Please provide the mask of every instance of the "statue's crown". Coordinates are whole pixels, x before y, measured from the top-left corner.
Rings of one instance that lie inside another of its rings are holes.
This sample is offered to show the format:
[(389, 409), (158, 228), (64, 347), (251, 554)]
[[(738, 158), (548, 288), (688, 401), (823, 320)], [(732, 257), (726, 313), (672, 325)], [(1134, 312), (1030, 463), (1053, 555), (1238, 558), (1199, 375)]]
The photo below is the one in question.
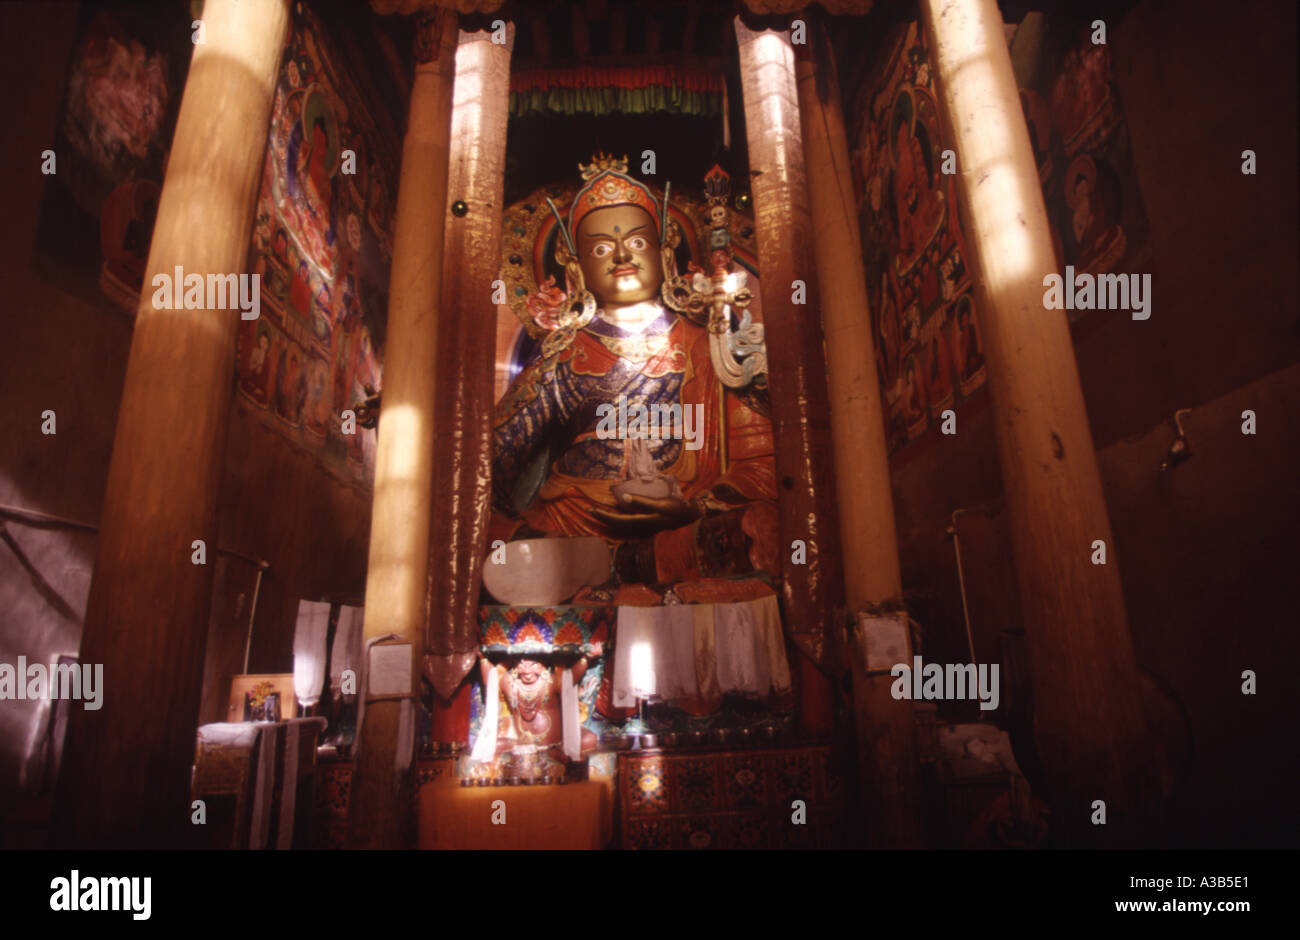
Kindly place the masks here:
[(585, 184), (575, 196), (570, 208), (567, 223), (561, 217), (558, 210), (549, 199), (547, 201), (555, 215), (565, 242), (570, 252), (576, 255), (574, 236), (583, 218), (593, 210), (619, 205), (634, 205), (643, 208), (659, 225), (661, 241), (666, 233), (668, 200), (670, 187), (666, 185), (663, 202), (659, 203), (646, 185), (627, 174), (627, 156), (617, 158), (599, 151), (588, 165), (579, 163), (580, 174)]
[(611, 170), (620, 174), (627, 175), (627, 156), (616, 158), (609, 154), (598, 152), (593, 157), (591, 163), (586, 165), (579, 163), (579, 168), (583, 181), (588, 182), (605, 170)]

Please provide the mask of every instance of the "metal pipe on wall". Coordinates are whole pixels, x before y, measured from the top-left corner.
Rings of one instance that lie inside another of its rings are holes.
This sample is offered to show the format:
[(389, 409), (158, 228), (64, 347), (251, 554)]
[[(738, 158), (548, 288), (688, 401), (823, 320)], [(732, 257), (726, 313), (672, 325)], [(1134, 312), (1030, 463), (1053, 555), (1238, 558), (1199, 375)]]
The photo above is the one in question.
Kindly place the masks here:
[(970, 512), (971, 510), (963, 508), (954, 511), (951, 516), (951, 523), (946, 532), (953, 540), (965, 627), (970, 655), (970, 661), (973, 665), (977, 663), (970, 620), (961, 556), (959, 536), (957, 530), (957, 516), (962, 513)]

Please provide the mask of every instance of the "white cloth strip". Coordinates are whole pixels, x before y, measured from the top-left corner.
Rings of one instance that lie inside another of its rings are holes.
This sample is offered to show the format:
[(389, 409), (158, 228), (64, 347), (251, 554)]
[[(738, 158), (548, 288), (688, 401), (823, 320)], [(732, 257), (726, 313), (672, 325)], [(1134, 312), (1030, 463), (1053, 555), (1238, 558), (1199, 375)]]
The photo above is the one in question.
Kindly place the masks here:
[(331, 604), (301, 600), (298, 609), (293, 648), (294, 691), (297, 700), (307, 706), (313, 705), (319, 700), (325, 667), (326, 644), (331, 608)]
[(489, 670), (485, 686), (485, 709), (478, 736), (471, 752), (471, 760), (478, 762), (494, 760), (498, 735), (500, 686), (498, 670), (493, 665)]
[(575, 684), (571, 667), (565, 667), (562, 671), (561, 678), (560, 701), (564, 752), (569, 759), (575, 761), (581, 759), (581, 733), (577, 685)]
[[(352, 669), (354, 676), (359, 676), (364, 620), (364, 611), (362, 607), (343, 605), (340, 609), (334, 638), (331, 650), (330, 681), (332, 689), (337, 693), (341, 693), (342, 681), (342, 672)], [(357, 686), (353, 685), (354, 695)]]

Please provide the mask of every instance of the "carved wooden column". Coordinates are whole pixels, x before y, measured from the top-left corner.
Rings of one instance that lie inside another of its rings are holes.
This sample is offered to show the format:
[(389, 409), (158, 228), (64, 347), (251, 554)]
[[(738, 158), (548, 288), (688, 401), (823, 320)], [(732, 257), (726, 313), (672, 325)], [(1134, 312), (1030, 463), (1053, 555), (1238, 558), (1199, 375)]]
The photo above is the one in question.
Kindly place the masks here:
[[(782, 569), (782, 605), (788, 631), (806, 656), (800, 658), (806, 732), (828, 734), (827, 712), (821, 705), (831, 696), (828, 680), (812, 663), (829, 670), (834, 652), (832, 631), (838, 630), (843, 596), (830, 442), (830, 419), (826, 385), (821, 322), (817, 310), (808, 203), (793, 57), (788, 34), (750, 31), (738, 17), (735, 24), (739, 47), (761, 283), (776, 454)], [(795, 563), (791, 545), (796, 539), (806, 543), (806, 564)], [(797, 302), (795, 281), (804, 283), (803, 302)]]
[[(224, 275), (244, 272), (274, 88), (289, 19), (287, 0), (208, 0), (203, 16), (205, 42), (195, 45), (159, 204), (118, 417), (80, 654), (82, 663), (103, 664), (103, 706), (98, 712), (72, 707), (53, 816), (54, 844), (84, 847), (178, 847), (190, 826), (189, 791), (218, 528), (217, 510), (231, 402), (239, 309), (154, 309), (155, 275)], [(195, 564), (195, 540), (205, 542), (206, 564)]]
[[(449, 158), (454, 62), (458, 34), (456, 13), (442, 7), (418, 15), (416, 45), (416, 67), (399, 181), (385, 353), (383, 395), (377, 438), (375, 483), (366, 592), (364, 635), (366, 642), (392, 634), (409, 644), (410, 691), (418, 691), (422, 644), (430, 520), (436, 505), (433, 488), (436, 357)], [(369, 700), (358, 733), (350, 801), (348, 843), (350, 847), (391, 848), (414, 845), (414, 700)], [(409, 725), (402, 722), (402, 708), (410, 709)]]
[[(1149, 759), (1137, 671), (1111, 531), (1065, 311), (1043, 308), (1043, 278), (1057, 268), (1038, 176), (996, 0), (925, 0), (921, 5), (931, 45), (940, 114), (956, 147), (960, 199), (968, 222), (976, 273), (976, 303), (984, 343), (997, 439), (1021, 596), (1033, 686), (1035, 739), (1048, 784), (1053, 829), (1074, 844), (1117, 845), (1141, 844), (1160, 799)], [(1097, 799), (1106, 802), (1106, 825), (1091, 823)], [(1096, 540), (1106, 543), (1106, 564), (1092, 564)]]
[[(442, 310), (439, 326), (435, 436), (435, 492), (439, 494), (430, 534), (426, 605), (425, 673), (439, 697), (434, 706), (441, 713), (453, 695), (469, 695), (462, 681), (475, 662), (478, 646), (477, 612), (491, 496), (492, 427), (497, 310), (492, 298), (494, 281), (499, 277), (510, 66), (515, 26), (507, 24), (504, 45), (492, 42), (493, 32), (461, 32), (457, 51), (448, 200), (463, 203), (464, 214), (447, 213), (443, 257)], [(467, 728), (461, 720), (451, 735), (463, 743)]]
[[(902, 588), (883, 413), (847, 143), (833, 51), (818, 20), (809, 23), (810, 43), (796, 48), (800, 114), (827, 364), (846, 603), (853, 613), (901, 602)], [(859, 763), (866, 803), (866, 829), (871, 844), (887, 847), (918, 847), (922, 842), (912, 701), (893, 699), (891, 674), (867, 674), (863, 650), (850, 654)], [(912, 664), (909, 650), (897, 661)]]

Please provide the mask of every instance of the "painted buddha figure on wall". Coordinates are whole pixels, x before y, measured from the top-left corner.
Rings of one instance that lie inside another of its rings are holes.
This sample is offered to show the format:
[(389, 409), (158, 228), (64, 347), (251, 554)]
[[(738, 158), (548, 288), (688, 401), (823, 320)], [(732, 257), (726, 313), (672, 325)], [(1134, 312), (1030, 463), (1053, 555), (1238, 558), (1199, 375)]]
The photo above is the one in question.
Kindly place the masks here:
[(677, 274), (674, 250), (677, 237), (665, 207), (646, 186), (626, 174), (626, 161), (599, 158), (583, 168), (584, 184), (561, 223), (556, 258), (565, 268), (567, 291), (545, 286), (528, 304), (538, 322), (551, 328), (540, 353), (516, 378), (498, 405), (495, 417), (493, 474), (494, 538), (515, 539), (544, 536), (598, 536), (611, 544), (620, 581), (646, 583), (777, 570), (773, 442), (763, 383), (720, 380), (719, 358), (730, 324), (699, 302), (704, 275), (695, 273), (696, 303), (688, 306), (689, 283)]

